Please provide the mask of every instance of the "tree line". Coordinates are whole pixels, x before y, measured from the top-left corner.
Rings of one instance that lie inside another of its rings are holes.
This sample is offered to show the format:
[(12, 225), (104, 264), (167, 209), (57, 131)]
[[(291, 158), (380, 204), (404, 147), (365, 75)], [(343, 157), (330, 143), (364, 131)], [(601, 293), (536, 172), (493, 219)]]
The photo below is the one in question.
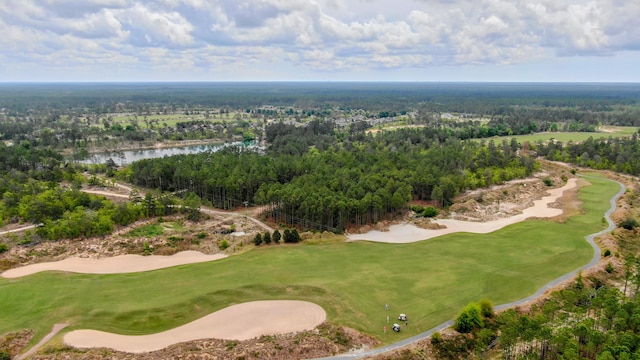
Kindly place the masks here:
[(535, 145), (535, 149), (539, 155), (554, 161), (560, 161), (601, 170), (611, 170), (636, 176), (640, 175), (640, 145), (638, 141), (638, 134), (634, 134), (629, 138), (600, 138), (598, 139), (590, 138), (585, 141), (577, 143), (569, 143), (565, 144), (558, 142), (539, 143)]
[[(534, 159), (518, 155), (517, 144), (505, 142), (497, 145), (490, 141), (487, 145), (449, 138), (439, 129), (429, 128), (407, 129), (380, 133), (375, 136), (361, 132), (348, 134), (320, 126), (313, 130), (279, 126), (278, 132), (267, 130), (274, 142), (265, 154), (241, 148), (229, 147), (220, 151), (144, 160), (133, 163), (122, 175), (135, 184), (170, 192), (186, 189), (195, 193), (206, 204), (225, 209), (240, 207), (253, 204), (266, 206), (266, 213), (276, 221), (291, 226), (342, 231), (348, 226), (373, 223), (403, 211), (411, 200), (431, 201), (439, 207), (448, 206), (461, 191), (483, 187), (530, 175), (538, 166)], [(277, 139), (296, 136), (301, 146), (294, 151), (285, 150), (292, 145)]]

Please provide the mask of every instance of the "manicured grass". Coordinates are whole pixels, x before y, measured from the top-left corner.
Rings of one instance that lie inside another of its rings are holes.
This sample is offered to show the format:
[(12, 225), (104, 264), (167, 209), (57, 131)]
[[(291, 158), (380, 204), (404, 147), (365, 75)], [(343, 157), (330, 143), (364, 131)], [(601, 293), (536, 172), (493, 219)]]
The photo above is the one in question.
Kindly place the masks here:
[[(603, 228), (602, 216), (609, 206), (609, 199), (618, 189), (618, 185), (603, 179), (588, 179), (594, 185), (582, 188), (579, 197), (584, 203), (585, 214), (573, 217), (563, 224), (542, 220), (528, 221), (513, 225), (491, 234), (454, 234), (412, 244), (386, 244), (362, 242), (262, 247), (244, 254), (208, 263), (181, 266), (151, 272), (116, 275), (86, 275), (48, 272), (13, 280), (0, 279), (0, 302), (2, 309), (0, 333), (28, 327), (37, 329), (37, 339), (49, 331), (53, 323), (68, 322), (75, 328), (89, 328), (128, 334), (153, 333), (180, 325), (232, 304), (261, 299), (302, 299), (319, 304), (327, 311), (329, 321), (355, 328), (378, 337), (386, 343), (416, 334), (454, 317), (461, 308), (469, 302), (487, 298), (498, 304), (526, 297), (551, 280), (589, 262), (594, 252), (582, 237)], [(401, 311), (410, 315), (409, 325), (399, 334), (389, 332), (383, 336), (382, 331), (388, 314), (393, 320)], [(383, 310), (387, 302), (392, 311)]]
[(637, 133), (638, 129), (637, 127), (625, 127), (619, 126), (617, 127), (607, 127), (608, 132), (558, 132), (538, 133), (527, 135), (519, 135), (478, 139), (474, 139), (478, 141), (484, 140), (488, 142), (488, 141), (492, 140), (497, 143), (500, 143), (504, 140), (510, 141), (514, 137), (519, 144), (527, 141), (534, 144), (540, 141), (546, 142), (552, 139), (558, 141), (565, 143), (570, 141), (575, 142), (581, 142), (586, 140), (591, 137), (594, 139), (614, 137), (628, 137), (635, 133)]

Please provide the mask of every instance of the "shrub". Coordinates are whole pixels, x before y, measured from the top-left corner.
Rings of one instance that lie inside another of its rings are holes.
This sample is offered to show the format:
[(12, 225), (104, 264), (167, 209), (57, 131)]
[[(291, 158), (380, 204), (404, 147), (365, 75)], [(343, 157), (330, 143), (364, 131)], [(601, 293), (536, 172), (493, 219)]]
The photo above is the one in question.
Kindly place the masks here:
[(287, 243), (296, 243), (300, 241), (301, 239), (299, 234), (297, 230), (295, 229), (291, 230), (287, 229), (285, 229), (283, 237), (284, 242)]
[(627, 230), (632, 230), (639, 226), (639, 225), (638, 221), (634, 218), (630, 217), (628, 217), (620, 223), (619, 226)]
[(7, 252), (9, 249), (8, 245), (3, 243), (0, 243), (0, 254), (3, 253)]
[(545, 178), (544, 177), (543, 182), (546, 186), (551, 186), (553, 185), (553, 181), (549, 178)]
[(608, 257), (611, 256), (611, 251), (608, 249), (607, 248), (604, 252), (604, 257)]
[(479, 304), (481, 309), (481, 313), (484, 318), (493, 318), (495, 314), (493, 308), (492, 304), (488, 299), (484, 299), (479, 302)]
[(225, 239), (223, 239), (220, 245), (220, 248), (223, 250), (227, 249), (229, 246), (229, 244), (227, 240)]
[(613, 266), (610, 262), (606, 265), (605, 270), (606, 272), (610, 274), (614, 272), (614, 270), (615, 270)]
[(277, 244), (278, 243), (280, 242), (281, 238), (281, 232), (280, 234), (279, 230), (275, 230), (275, 231), (272, 238), (273, 242)]
[(253, 241), (253, 243), (257, 246), (261, 245), (262, 241), (262, 237), (261, 233), (257, 233), (254, 238)]
[(424, 217), (431, 218), (437, 216), (439, 213), (437, 209), (436, 208), (432, 206), (429, 206), (424, 209), (423, 214)]
[(11, 356), (9, 352), (5, 350), (0, 350), (0, 360), (11, 360)]
[(151, 246), (149, 242), (145, 242), (143, 245), (143, 255), (150, 255), (152, 252)]
[(437, 344), (442, 342), (442, 336), (440, 332), (436, 331), (431, 336), (431, 344)]
[(271, 238), (271, 234), (267, 231), (268, 232), (265, 232), (262, 238), (263, 238), (263, 242), (268, 245), (269, 244), (270, 244), (272, 240)]
[(480, 305), (476, 303), (470, 303), (465, 307), (455, 320), (454, 325), (454, 329), (460, 333), (469, 333), (476, 329), (483, 327), (484, 323), (483, 324), (482, 311)]
[(420, 205), (413, 205), (412, 207), (411, 205), (411, 210), (415, 212), (418, 216), (422, 214), (424, 210), (424, 207)]

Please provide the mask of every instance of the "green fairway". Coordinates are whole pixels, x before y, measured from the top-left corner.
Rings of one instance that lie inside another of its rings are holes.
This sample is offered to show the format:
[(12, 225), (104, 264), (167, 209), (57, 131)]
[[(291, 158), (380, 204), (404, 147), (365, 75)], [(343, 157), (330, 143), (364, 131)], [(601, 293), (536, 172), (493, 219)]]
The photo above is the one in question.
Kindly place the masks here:
[(637, 127), (612, 126), (607, 128), (607, 131), (589, 132), (552, 132), (538, 133), (527, 135), (518, 135), (497, 137), (482, 139), (474, 139), (478, 141), (484, 140), (487, 141), (492, 140), (497, 143), (500, 143), (504, 140), (510, 141), (514, 137), (519, 144), (527, 141), (534, 144), (540, 141), (546, 142), (553, 139), (564, 143), (571, 142), (582, 142), (592, 137), (593, 139), (615, 137), (629, 137), (633, 134), (639, 132)]
[[(422, 332), (453, 317), (468, 302), (488, 298), (496, 305), (526, 297), (548, 282), (589, 262), (594, 253), (583, 237), (604, 228), (603, 214), (609, 207), (609, 200), (618, 190), (618, 184), (602, 179), (588, 179), (593, 185), (582, 188), (579, 195), (586, 213), (573, 217), (563, 224), (542, 220), (528, 221), (510, 226), (490, 234), (454, 234), (411, 244), (386, 244), (363, 242), (263, 247), (247, 253), (208, 263), (181, 266), (151, 272), (116, 275), (87, 275), (47, 272), (13, 280), (0, 279), (0, 300), (2, 315), (0, 333), (25, 328), (34, 328), (38, 339), (48, 332), (54, 323), (66, 322), (71, 324), (70, 329), (87, 328), (127, 334), (153, 333), (175, 327), (232, 304), (261, 299), (300, 299), (317, 303), (326, 310), (330, 322), (351, 327), (376, 336), (387, 343)], [(381, 335), (388, 314), (393, 319), (401, 312), (409, 314), (410, 322), (401, 334)], [(392, 311), (383, 310), (387, 302)]]

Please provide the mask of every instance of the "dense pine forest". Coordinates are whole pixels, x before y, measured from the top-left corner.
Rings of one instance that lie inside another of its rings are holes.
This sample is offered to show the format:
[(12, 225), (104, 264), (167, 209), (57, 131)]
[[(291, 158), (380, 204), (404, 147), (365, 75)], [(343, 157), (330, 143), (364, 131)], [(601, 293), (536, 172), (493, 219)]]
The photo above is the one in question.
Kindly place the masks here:
[(536, 147), (539, 155), (544, 156), (550, 160), (572, 163), (581, 166), (604, 170), (611, 170), (636, 176), (640, 175), (640, 147), (637, 134), (633, 134), (631, 138), (602, 138), (596, 139), (590, 138), (584, 142), (563, 144), (559, 142), (540, 143)]
[(517, 178), (529, 176), (538, 166), (532, 157), (519, 155), (517, 143), (505, 141), (497, 145), (490, 141), (487, 145), (450, 138), (440, 130), (431, 128), (403, 129), (373, 135), (362, 132), (341, 132), (330, 124), (318, 122), (303, 129), (292, 125), (276, 124), (277, 130), (266, 128), (273, 141), (266, 154), (235, 147), (216, 152), (139, 161), (131, 165), (128, 180), (138, 185), (170, 192), (187, 189), (194, 192), (204, 201), (216, 207), (228, 209), (249, 205), (263, 205), (276, 221), (305, 228), (341, 231), (348, 226), (372, 223), (400, 213), (413, 200), (431, 201), (441, 207), (449, 205), (457, 194), (465, 190), (488, 186)]

